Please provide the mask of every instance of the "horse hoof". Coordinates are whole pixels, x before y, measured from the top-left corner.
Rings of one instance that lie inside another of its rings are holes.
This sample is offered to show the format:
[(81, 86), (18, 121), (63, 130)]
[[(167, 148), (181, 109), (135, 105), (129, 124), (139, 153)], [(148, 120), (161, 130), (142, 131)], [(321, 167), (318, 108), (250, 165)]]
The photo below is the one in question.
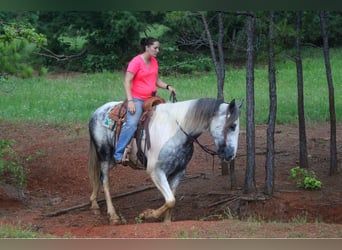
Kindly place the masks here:
[(94, 215), (100, 215), (101, 211), (100, 213), (100, 209), (96, 208), (92, 209), (94, 208), (90, 209), (92, 210)]
[(114, 218), (116, 219), (109, 219), (109, 224), (112, 225), (120, 225), (121, 224), (121, 220), (118, 218)]
[(110, 220), (109, 223), (111, 225), (121, 225), (121, 221), (119, 220)]
[(112, 215), (108, 214), (109, 222), (110, 225), (117, 225), (122, 224), (122, 219), (118, 216), (115, 214)]
[(154, 214), (154, 210), (150, 209), (148, 209), (143, 212), (139, 214), (139, 217), (143, 219), (154, 218), (155, 218)]
[(171, 218), (164, 218), (163, 223), (167, 225), (171, 224)]

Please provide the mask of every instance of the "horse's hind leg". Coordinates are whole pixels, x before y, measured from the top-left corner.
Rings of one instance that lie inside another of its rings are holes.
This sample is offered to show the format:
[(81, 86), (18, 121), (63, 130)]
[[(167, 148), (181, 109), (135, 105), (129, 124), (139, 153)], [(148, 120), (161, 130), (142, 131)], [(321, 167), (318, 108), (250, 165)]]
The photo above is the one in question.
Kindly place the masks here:
[(118, 215), (117, 215), (114, 207), (112, 203), (111, 196), (109, 190), (109, 183), (104, 183), (103, 188), (104, 186), (104, 190), (107, 207), (107, 212), (109, 216), (110, 223), (113, 224), (118, 224), (120, 223), (120, 219)]
[(109, 166), (108, 162), (105, 162), (101, 163), (101, 170), (103, 179), (102, 179), (105, 198), (107, 206), (107, 212), (109, 216), (110, 223), (112, 224), (116, 224), (120, 223), (120, 219), (116, 212), (112, 202), (112, 200), (109, 189)]
[(90, 141), (89, 154), (88, 171), (89, 177), (91, 181), (93, 190), (92, 191), (90, 198), (91, 205), (92, 206), (89, 208), (93, 210), (95, 214), (99, 214), (99, 206), (97, 202), (97, 199), (100, 187), (100, 167), (96, 150), (95, 145), (93, 140)]
[(92, 183), (93, 188), (92, 195), (91, 193), (90, 199), (91, 205), (90, 209), (94, 211), (94, 214), (100, 214), (99, 206), (97, 202), (97, 197), (99, 192), (100, 186), (100, 182), (98, 181), (93, 181), (93, 185)]

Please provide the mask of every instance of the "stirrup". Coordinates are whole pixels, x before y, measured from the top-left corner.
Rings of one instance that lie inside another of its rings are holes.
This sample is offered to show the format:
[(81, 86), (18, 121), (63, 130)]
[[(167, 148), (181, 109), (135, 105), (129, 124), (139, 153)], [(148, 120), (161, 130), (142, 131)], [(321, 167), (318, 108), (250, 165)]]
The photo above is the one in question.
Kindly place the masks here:
[(131, 151), (132, 148), (131, 141), (126, 147), (124, 151), (123, 157), (122, 158), (121, 163), (123, 166), (127, 166), (127, 162), (131, 161), (129, 159), (129, 155)]

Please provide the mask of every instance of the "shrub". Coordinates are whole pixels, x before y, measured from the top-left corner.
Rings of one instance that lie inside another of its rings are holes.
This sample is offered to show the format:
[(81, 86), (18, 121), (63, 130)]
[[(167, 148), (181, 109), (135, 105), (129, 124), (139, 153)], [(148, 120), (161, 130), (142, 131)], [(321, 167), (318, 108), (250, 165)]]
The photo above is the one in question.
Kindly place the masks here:
[(14, 184), (21, 189), (25, 187), (26, 181), (26, 177), (28, 172), (21, 163), (21, 160), (18, 154), (13, 150), (14, 141), (10, 140), (6, 140), (0, 139), (0, 182), (4, 181), (6, 183), (10, 184)]
[(39, 76), (45, 76), (48, 72), (48, 68), (47, 68), (43, 66), (39, 69)]
[(161, 52), (158, 58), (160, 69), (161, 75), (168, 75), (172, 73), (187, 74), (191, 74), (195, 72), (210, 72), (213, 68), (211, 60), (209, 56), (198, 54), (182, 52), (175, 48), (171, 47), (167, 47)]
[(299, 188), (301, 188), (313, 190), (321, 189), (322, 185), (321, 181), (317, 180), (317, 177), (314, 171), (309, 171), (305, 169), (298, 166), (296, 167), (291, 168), (290, 173), (290, 178), (296, 182), (296, 186)]

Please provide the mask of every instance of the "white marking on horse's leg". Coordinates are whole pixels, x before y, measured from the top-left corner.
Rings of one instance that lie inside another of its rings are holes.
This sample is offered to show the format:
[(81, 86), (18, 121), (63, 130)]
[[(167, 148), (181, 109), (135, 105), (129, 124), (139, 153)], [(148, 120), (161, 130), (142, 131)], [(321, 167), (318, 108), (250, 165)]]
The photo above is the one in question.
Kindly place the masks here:
[(120, 222), (120, 218), (119, 217), (116, 213), (115, 209), (112, 202), (111, 196), (109, 190), (109, 183), (107, 182), (103, 184), (104, 191), (106, 203), (107, 205), (107, 212), (109, 216), (110, 223), (112, 224), (116, 224)]
[(172, 209), (171, 208), (167, 210), (166, 211), (164, 214), (164, 223), (170, 223), (171, 221), (171, 215)]
[(98, 214), (100, 213), (99, 208), (99, 206), (97, 202), (97, 199), (100, 188), (100, 180), (95, 177), (92, 177), (92, 193), (90, 197), (90, 201), (91, 205), (90, 209), (93, 210), (94, 214)]
[(112, 224), (116, 224), (120, 222), (120, 218), (119, 217), (116, 213), (115, 209), (113, 205), (109, 189), (109, 163), (107, 162), (103, 162), (101, 165), (101, 169), (103, 180), (103, 186), (105, 197), (107, 208), (107, 212), (109, 216), (110, 223)]
[[(169, 223), (171, 222), (172, 208), (169, 208), (169, 209), (165, 211), (164, 216), (164, 223)], [(175, 196), (176, 192), (176, 191), (174, 188), (172, 191), (174, 196)]]
[(93, 183), (93, 189), (92, 193), (90, 197), (91, 206), (90, 209), (94, 211), (94, 214), (98, 214), (100, 213), (99, 208), (99, 206), (97, 202), (97, 197), (99, 190), (99, 184), (97, 183)]
[(139, 217), (146, 218), (158, 218), (168, 210), (176, 205), (175, 204), (175, 198), (172, 191), (171, 190), (169, 184), (165, 175), (163, 172), (154, 170), (156, 171), (151, 171), (151, 178), (154, 183), (164, 197), (165, 201), (164, 205), (157, 209), (148, 209), (139, 215)]

